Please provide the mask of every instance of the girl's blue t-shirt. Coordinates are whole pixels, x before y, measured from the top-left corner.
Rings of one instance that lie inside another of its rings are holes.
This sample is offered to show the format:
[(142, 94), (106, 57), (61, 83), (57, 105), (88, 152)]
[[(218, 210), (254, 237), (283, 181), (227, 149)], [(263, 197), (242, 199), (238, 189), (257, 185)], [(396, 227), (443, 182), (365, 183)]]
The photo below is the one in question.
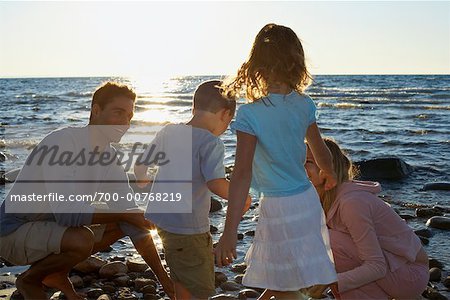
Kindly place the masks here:
[(231, 125), (231, 129), (247, 133), (257, 137), (257, 143), (254, 156), (253, 165), (252, 187), (266, 196), (271, 197), (280, 197), (293, 195), (304, 191), (311, 186), (304, 167), (306, 152), (305, 138), (308, 127), (316, 121), (316, 108), (313, 101), (309, 96), (294, 91), (289, 94), (271, 94), (255, 102), (241, 105), (238, 110), (235, 121)]

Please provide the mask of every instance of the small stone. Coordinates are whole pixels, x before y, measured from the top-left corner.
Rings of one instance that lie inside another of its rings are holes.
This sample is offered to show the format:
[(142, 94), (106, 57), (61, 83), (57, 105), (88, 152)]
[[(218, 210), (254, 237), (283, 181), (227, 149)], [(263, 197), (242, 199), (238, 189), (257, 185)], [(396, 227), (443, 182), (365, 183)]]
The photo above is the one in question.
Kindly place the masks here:
[(248, 266), (244, 263), (239, 263), (241, 264), (236, 264), (232, 265), (231, 270), (232, 272), (237, 273), (242, 273), (240, 274), (244, 273), (247, 267)]
[(109, 285), (105, 285), (100, 288), (106, 293), (110, 294), (114, 294), (116, 292), (116, 288), (113, 286)]
[(145, 299), (143, 300), (157, 300), (160, 298), (157, 295), (153, 294), (144, 294), (143, 298)]
[(0, 152), (0, 162), (3, 162), (7, 160), (7, 156), (2, 152)]
[(450, 218), (448, 217), (438, 216), (434, 216), (427, 221), (426, 225), (429, 227), (445, 230), (450, 230)]
[(115, 276), (116, 274), (121, 273), (127, 273), (128, 269), (125, 263), (121, 262), (111, 262), (106, 264), (100, 268), (99, 273), (100, 277), (105, 278), (111, 278)]
[(260, 295), (260, 293), (252, 289), (244, 289), (239, 292), (239, 299), (244, 300), (246, 300), (248, 298), (258, 298)]
[(134, 281), (135, 286), (135, 290), (138, 291), (139, 291), (144, 287), (148, 285), (152, 285), (156, 288), (157, 288), (157, 284), (155, 280), (143, 278), (139, 278)]
[(425, 237), (421, 236), (419, 236), (419, 238), (422, 243), (422, 245), (428, 245), (430, 242), (430, 240)]
[(230, 294), (218, 294), (220, 295), (216, 295), (210, 298), (212, 300), (235, 300), (238, 298)]
[(87, 285), (91, 284), (95, 279), (94, 276), (90, 275), (86, 275), (82, 277), (84, 284)]
[(429, 267), (430, 269), (435, 267), (441, 269), (444, 267), (443, 263), (442, 263), (436, 259), (434, 258), (429, 258)]
[(213, 234), (218, 232), (218, 228), (212, 225), (210, 225), (210, 233)]
[(156, 276), (153, 271), (149, 268), (145, 271), (145, 272), (140, 275), (143, 277), (143, 278), (157, 280)]
[(253, 230), (252, 230), (245, 232), (245, 235), (248, 236), (254, 236), (255, 235), (255, 231)]
[(442, 273), (440, 269), (435, 267), (434, 267), (429, 270), (429, 279), (430, 281), (434, 281), (436, 282), (441, 280), (441, 275)]
[(96, 257), (92, 256), (85, 260), (86, 261), (81, 262), (75, 266), (74, 267), (73, 269), (82, 273), (94, 273), (98, 272), (101, 267), (106, 264), (106, 262)]
[(111, 300), (111, 297), (109, 295), (105, 294), (101, 295), (96, 299), (99, 300)]
[(141, 293), (146, 294), (156, 294), (157, 292), (157, 290), (155, 286), (151, 284), (144, 286), (140, 291)]
[(222, 272), (215, 272), (215, 284), (216, 288), (220, 286), (220, 285), (228, 280), (227, 276)]
[(112, 262), (117, 261), (121, 262), (125, 262), (126, 258), (123, 256), (114, 256), (110, 258), (111, 263)]
[(82, 288), (84, 285), (83, 279), (79, 276), (77, 275), (73, 275), (75, 276), (71, 276), (69, 279), (72, 283), (72, 285), (76, 288)]
[(114, 279), (114, 283), (118, 284), (117, 285), (117, 286), (124, 287), (128, 286), (129, 280), (130, 282), (130, 277), (126, 275), (122, 276), (121, 276)]
[(433, 235), (431, 230), (426, 228), (418, 230), (416, 230), (414, 231), (416, 235), (427, 238), (431, 238), (432, 236)]
[(243, 274), (239, 274), (240, 275), (236, 275), (234, 278), (234, 281), (239, 284), (242, 284), (242, 281), (244, 276)]
[(414, 219), (415, 217), (414, 215), (408, 214), (399, 214), (399, 215), (402, 219), (407, 220)]
[(132, 259), (128, 259), (126, 263), (127, 266), (129, 271), (132, 272), (136, 272), (140, 273), (145, 272), (146, 269), (147, 271), (148, 266), (146, 262), (140, 260)]
[(96, 299), (102, 295), (104, 294), (103, 290), (99, 288), (95, 288), (97, 289), (91, 289), (86, 292), (87, 297), (90, 298)]
[(432, 291), (434, 292), (430, 292), (427, 296), (428, 299), (433, 300), (447, 300), (449, 299), (445, 296), (436, 291)]
[(211, 198), (211, 203), (210, 210), (209, 212), (211, 213), (216, 212), (222, 209), (222, 203), (218, 200), (212, 197)]
[(443, 284), (446, 288), (450, 288), (450, 276), (447, 276), (447, 278), (443, 280)]
[(417, 208), (416, 211), (416, 216), (419, 217), (427, 218), (435, 216), (441, 216), (442, 214), (442, 212), (440, 210), (432, 208)]
[(244, 234), (240, 233), (237, 234), (237, 239), (240, 240), (242, 240), (244, 238)]
[(236, 291), (240, 290), (242, 286), (236, 283), (237, 282), (228, 281), (221, 284), (220, 287), (223, 291)]

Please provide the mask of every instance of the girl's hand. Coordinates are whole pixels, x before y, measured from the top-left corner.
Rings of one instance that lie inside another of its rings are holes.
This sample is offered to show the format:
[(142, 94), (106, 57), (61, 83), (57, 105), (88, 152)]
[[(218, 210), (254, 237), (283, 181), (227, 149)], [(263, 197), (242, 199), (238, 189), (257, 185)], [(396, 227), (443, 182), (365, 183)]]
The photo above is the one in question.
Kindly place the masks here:
[(324, 183), (324, 187), (325, 191), (327, 191), (333, 188), (337, 185), (337, 177), (335, 173), (336, 172), (329, 173), (331, 172), (326, 172), (322, 170), (321, 169), (319, 173), (319, 177)]
[(228, 234), (224, 232), (216, 246), (213, 251), (214, 252), (216, 265), (219, 267), (226, 266), (232, 263), (233, 259), (237, 258), (236, 248), (237, 240), (237, 233), (232, 234)]

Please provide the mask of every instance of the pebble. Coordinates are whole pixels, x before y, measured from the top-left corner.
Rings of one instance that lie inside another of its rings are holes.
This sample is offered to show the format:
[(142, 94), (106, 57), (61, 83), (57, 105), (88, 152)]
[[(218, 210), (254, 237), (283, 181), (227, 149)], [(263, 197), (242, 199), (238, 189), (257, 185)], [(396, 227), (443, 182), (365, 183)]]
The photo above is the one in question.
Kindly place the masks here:
[(211, 198), (211, 203), (210, 210), (209, 212), (211, 213), (216, 212), (222, 209), (223, 205), (222, 204), (219, 200), (212, 197)]
[(121, 262), (111, 262), (106, 264), (100, 268), (99, 273), (100, 277), (105, 278), (111, 278), (115, 276), (116, 274), (121, 273), (127, 273), (128, 269), (125, 263)]
[(248, 266), (244, 263), (239, 263), (241, 264), (236, 264), (232, 265), (231, 270), (232, 272), (237, 273), (242, 273), (240, 274), (244, 273), (247, 267)]
[(139, 278), (134, 281), (135, 286), (135, 290), (138, 291), (139, 291), (144, 287), (148, 285), (152, 285), (156, 288), (157, 288), (157, 284), (155, 280), (144, 278)]
[(215, 272), (215, 284), (216, 288), (220, 286), (223, 283), (227, 282), (228, 278), (227, 278), (226, 274), (225, 274), (222, 272)]
[(434, 258), (429, 258), (429, 267), (430, 269), (434, 267), (441, 269), (444, 267), (443, 263), (438, 260)]
[(244, 300), (246, 300), (248, 298), (258, 298), (260, 295), (260, 293), (252, 289), (244, 289), (239, 292), (239, 299)]
[(220, 287), (223, 291), (236, 291), (240, 290), (242, 286), (239, 284), (235, 282), (231, 281), (228, 281), (221, 284)]
[(156, 287), (151, 284), (150, 284), (148, 285), (147, 285), (143, 287), (142, 288), (140, 292), (144, 294), (156, 294), (157, 292), (157, 291)]
[(244, 238), (244, 234), (240, 233), (237, 234), (237, 239), (240, 240), (242, 240)]
[(433, 235), (432, 231), (429, 229), (426, 228), (417, 230), (414, 231), (416, 235), (427, 238), (431, 238)]
[(130, 282), (130, 277), (128, 275), (124, 275), (119, 277), (118, 277), (114, 279), (114, 283), (118, 284), (117, 285), (117, 286), (124, 287), (128, 286), (129, 280)]
[(443, 284), (446, 288), (450, 288), (450, 276), (447, 276), (447, 278), (443, 280)]
[(102, 289), (98, 288), (94, 289), (91, 289), (86, 292), (87, 297), (90, 298), (96, 299), (100, 297), (100, 296), (104, 294), (104, 291)]
[(436, 267), (434, 267), (429, 270), (429, 280), (437, 282), (441, 280), (441, 275), (442, 273), (440, 269)]
[(431, 218), (425, 224), (429, 227), (445, 230), (450, 230), (450, 217), (436, 216), (435, 216)]
[(254, 236), (255, 234), (255, 230), (251, 230), (244, 233), (246, 234), (244, 235), (249, 236)]
[(127, 260), (126, 264), (128, 268), (129, 272), (134, 272), (141, 273), (146, 271), (148, 267), (147, 263), (141, 260), (134, 259), (131, 259)]
[(101, 267), (106, 264), (106, 261), (103, 261), (103, 260), (93, 256), (90, 257), (84, 261), (76, 265), (73, 269), (82, 273), (93, 273), (98, 272)]
[(435, 216), (440, 216), (442, 215), (442, 211), (438, 209), (434, 208), (417, 208), (416, 211), (416, 216), (418, 217), (429, 218)]
[(210, 225), (210, 233), (213, 234), (218, 232), (218, 228), (212, 225)]
[(77, 275), (73, 275), (75, 276), (71, 276), (69, 279), (72, 283), (75, 288), (82, 288), (84, 285), (83, 279), (79, 276)]

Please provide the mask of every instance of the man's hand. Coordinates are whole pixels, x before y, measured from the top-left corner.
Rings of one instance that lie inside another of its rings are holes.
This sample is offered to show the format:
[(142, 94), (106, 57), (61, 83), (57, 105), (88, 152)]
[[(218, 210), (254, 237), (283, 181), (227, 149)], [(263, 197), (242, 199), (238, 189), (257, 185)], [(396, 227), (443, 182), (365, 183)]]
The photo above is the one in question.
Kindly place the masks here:
[(237, 240), (237, 232), (231, 233), (226, 233), (224, 232), (214, 250), (215, 260), (217, 266), (219, 267), (226, 266), (232, 263), (233, 259), (237, 258), (236, 248)]
[(155, 225), (144, 217), (144, 211), (140, 209), (131, 209), (125, 211), (124, 221), (128, 223), (137, 227), (142, 228), (147, 230), (151, 230), (155, 228)]

